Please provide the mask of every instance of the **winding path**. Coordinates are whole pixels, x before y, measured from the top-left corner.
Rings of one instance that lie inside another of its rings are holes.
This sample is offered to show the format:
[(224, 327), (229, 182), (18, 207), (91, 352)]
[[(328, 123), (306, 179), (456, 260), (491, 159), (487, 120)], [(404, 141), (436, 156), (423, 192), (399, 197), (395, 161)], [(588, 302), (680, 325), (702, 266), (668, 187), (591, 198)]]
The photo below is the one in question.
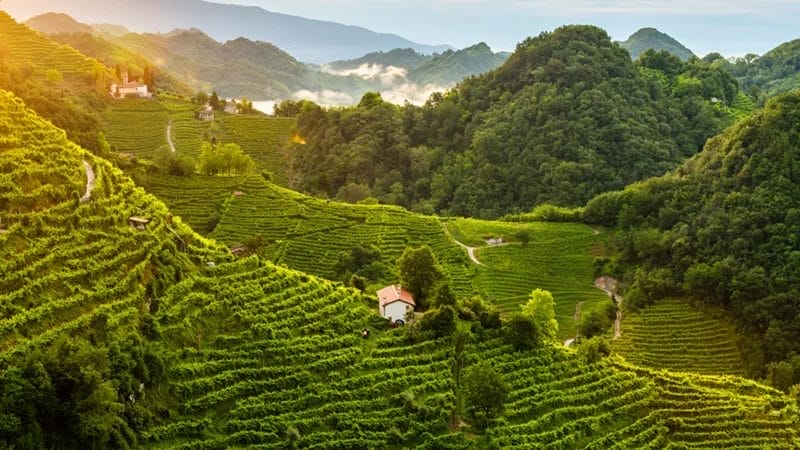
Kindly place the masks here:
[(480, 265), (484, 265), (476, 258), (475, 253), (476, 248), (467, 246), (467, 245), (460, 242), (454, 239), (455, 242), (460, 246), (466, 249), (468, 253), (469, 257), (475, 264)]
[(611, 297), (616, 299), (616, 303), (617, 309), (616, 314), (616, 318), (614, 326), (614, 339), (617, 339), (621, 337), (621, 327), (623, 298), (618, 295), (616, 287), (618, 282), (614, 278), (603, 276), (604, 277), (597, 278), (594, 283), (595, 287), (599, 288)]
[(87, 178), (86, 190), (84, 194), (80, 199), (80, 203), (84, 203), (90, 200), (92, 192), (95, 186), (96, 176), (94, 171), (92, 167), (88, 162), (84, 160), (83, 163)]
[(167, 141), (172, 153), (176, 153), (176, 149), (173, 141), (172, 138), (171, 132), (172, 128), (172, 121), (170, 120), (167, 125), (166, 132)]

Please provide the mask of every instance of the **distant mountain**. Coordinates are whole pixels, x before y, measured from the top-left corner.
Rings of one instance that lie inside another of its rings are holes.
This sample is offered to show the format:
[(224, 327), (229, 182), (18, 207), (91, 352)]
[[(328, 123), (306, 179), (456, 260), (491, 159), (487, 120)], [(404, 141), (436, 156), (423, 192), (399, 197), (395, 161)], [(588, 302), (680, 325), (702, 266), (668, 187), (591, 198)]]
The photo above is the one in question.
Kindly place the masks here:
[(694, 56), (694, 53), (672, 37), (653, 28), (642, 28), (629, 37), (626, 41), (619, 42), (620, 46), (626, 49), (634, 60), (642, 53), (649, 49), (653, 49), (657, 51), (665, 50), (681, 59), (684, 62)]
[(326, 64), (325, 67), (330, 70), (337, 71), (353, 70), (365, 65), (374, 65), (393, 66), (408, 69), (415, 69), (434, 57), (431, 55), (423, 55), (411, 48), (397, 48), (386, 52), (382, 51), (370, 53), (359, 58), (347, 60), (336, 61)]
[(93, 32), (92, 26), (80, 23), (67, 14), (61, 13), (46, 13), (33, 17), (24, 23), (30, 27), (45, 34), (66, 33), (89, 33)]
[[(60, 0), (57, 8), (84, 23), (118, 23), (138, 32), (165, 32), (178, 28), (199, 28), (217, 40), (224, 41), (240, 37), (269, 42), (285, 50), (302, 61), (320, 63), (358, 57), (367, 53), (398, 48), (411, 48), (421, 53), (428, 54), (449, 50), (449, 46), (440, 45), (436, 46), (417, 43), (393, 34), (379, 33), (360, 27), (275, 13), (253, 6), (227, 5), (198, 0), (143, 0), (135, 1), (111, 0), (100, 2), (93, 0)], [(16, 16), (32, 11), (39, 13), (50, 12), (54, 7), (52, 0), (3, 0), (3, 8)]]
[(330, 90), (357, 94), (369, 90), (369, 83), (355, 76), (347, 77), (318, 73), (272, 44), (239, 38), (223, 43), (218, 42), (198, 29), (174, 31), (168, 34), (132, 34), (110, 39), (114, 43), (153, 60), (162, 62), (162, 69), (174, 74), (185, 83), (197, 90), (216, 91), (224, 97), (246, 97), (260, 100), (290, 98), (299, 90)]
[(356, 59), (344, 61), (338, 61), (322, 66), (322, 70), (340, 74), (360, 73), (367, 78), (385, 75), (380, 69), (386, 70), (389, 66), (406, 70), (403, 74), (396, 77), (401, 82), (410, 82), (422, 85), (451, 86), (470, 76), (478, 75), (489, 71), (499, 66), (506, 61), (511, 54), (506, 52), (494, 53), (486, 43), (480, 43), (461, 50), (449, 50), (442, 53), (429, 56), (420, 54), (411, 49), (397, 49), (387, 52), (375, 52)]
[(410, 72), (409, 79), (421, 84), (428, 84), (445, 85), (454, 84), (468, 77), (485, 73), (498, 67), (504, 63), (511, 54), (505, 53), (494, 53), (486, 43), (480, 43), (458, 51), (449, 50), (440, 55), (437, 55)]

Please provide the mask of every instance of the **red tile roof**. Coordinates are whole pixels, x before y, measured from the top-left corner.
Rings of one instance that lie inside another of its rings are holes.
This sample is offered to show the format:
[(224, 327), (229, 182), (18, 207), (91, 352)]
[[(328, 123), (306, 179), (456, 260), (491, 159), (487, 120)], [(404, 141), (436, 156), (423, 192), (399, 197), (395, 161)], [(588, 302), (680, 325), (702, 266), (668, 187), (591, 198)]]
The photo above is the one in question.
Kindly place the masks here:
[(406, 290), (402, 289), (402, 287), (398, 285), (392, 285), (377, 291), (377, 293), (380, 305), (385, 306), (396, 301), (401, 301), (415, 307), (415, 303), (411, 294)]

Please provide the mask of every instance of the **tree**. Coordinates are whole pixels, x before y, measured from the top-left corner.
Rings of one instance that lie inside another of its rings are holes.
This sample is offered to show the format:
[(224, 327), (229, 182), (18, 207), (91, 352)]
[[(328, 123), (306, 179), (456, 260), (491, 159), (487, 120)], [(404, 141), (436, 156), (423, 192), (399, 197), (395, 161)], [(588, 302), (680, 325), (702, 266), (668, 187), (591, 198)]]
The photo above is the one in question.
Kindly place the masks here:
[(196, 98), (197, 103), (202, 106), (206, 105), (209, 101), (209, 97), (206, 93), (201, 91), (197, 93)]
[(419, 327), (420, 331), (428, 331), (436, 338), (440, 338), (452, 335), (456, 331), (457, 325), (457, 316), (455, 310), (450, 306), (443, 307), (430, 310), (423, 315), (420, 321)]
[(514, 238), (518, 240), (522, 245), (526, 245), (529, 243), (531, 236), (529, 231), (527, 230), (520, 230), (515, 233), (514, 234)]
[(399, 268), (402, 286), (411, 293), (418, 307), (424, 310), (428, 305), (428, 300), (433, 293), (434, 289), (443, 278), (443, 272), (434, 254), (429, 246), (424, 246), (417, 248), (407, 248), (398, 261)]
[(482, 431), (486, 429), (493, 419), (497, 417), (503, 410), (508, 391), (508, 387), (492, 367), (485, 361), (469, 367), (464, 373), (463, 378), (462, 389), (464, 396), (464, 402), (467, 408), (467, 412), (475, 427)]
[(522, 315), (528, 317), (533, 320), (542, 338), (552, 340), (556, 338), (558, 331), (558, 323), (555, 318), (555, 313), (554, 311), (555, 303), (551, 293), (548, 290), (536, 289), (530, 293), (529, 301), (522, 307)]
[(441, 283), (436, 291), (436, 293), (433, 304), (435, 306), (440, 308), (445, 306), (456, 307), (457, 301), (454, 293), (449, 283)]
[(239, 145), (233, 143), (213, 145), (205, 141), (201, 147), (201, 153), (199, 161), (199, 170), (206, 175), (223, 175), (227, 176), (236, 175), (245, 175), (252, 171), (256, 165), (253, 159), (244, 153)]
[(514, 313), (503, 325), (503, 336), (506, 342), (514, 347), (517, 351), (523, 351), (533, 349), (539, 346), (541, 333), (538, 328), (537, 324), (532, 318), (520, 313)]
[(221, 110), (222, 106), (221, 100), (216, 91), (213, 91), (211, 96), (208, 101), (209, 106), (213, 109), (218, 111)]

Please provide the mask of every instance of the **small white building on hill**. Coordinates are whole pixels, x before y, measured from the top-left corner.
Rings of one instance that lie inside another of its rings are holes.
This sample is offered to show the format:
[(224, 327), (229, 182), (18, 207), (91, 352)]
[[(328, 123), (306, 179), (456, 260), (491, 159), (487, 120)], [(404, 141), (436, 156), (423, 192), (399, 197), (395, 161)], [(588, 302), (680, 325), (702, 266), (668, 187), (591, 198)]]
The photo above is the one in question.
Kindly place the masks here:
[(379, 311), (381, 316), (392, 322), (404, 323), (406, 314), (409, 310), (413, 311), (415, 307), (415, 303), (411, 294), (398, 285), (392, 285), (377, 291), (379, 306)]
[(129, 81), (129, 76), (127, 72), (122, 74), (123, 80), (122, 84), (117, 84), (115, 83), (110, 85), (110, 95), (115, 98), (124, 98), (133, 96), (141, 98), (147, 98), (151, 96), (146, 85), (135, 81)]

